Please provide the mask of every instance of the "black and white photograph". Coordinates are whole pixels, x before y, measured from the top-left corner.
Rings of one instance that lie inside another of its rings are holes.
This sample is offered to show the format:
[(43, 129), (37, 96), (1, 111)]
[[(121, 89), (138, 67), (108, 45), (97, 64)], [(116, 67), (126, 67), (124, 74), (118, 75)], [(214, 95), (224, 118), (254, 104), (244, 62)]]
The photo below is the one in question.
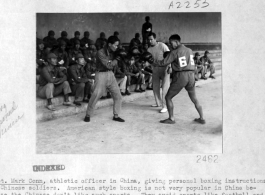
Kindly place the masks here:
[(36, 109), (37, 121), (36, 150), (37, 154), (114, 154), (177, 154), (208, 153), (222, 153), (222, 28), (222, 16), (220, 12), (180, 13), (153, 13), (36, 13)]

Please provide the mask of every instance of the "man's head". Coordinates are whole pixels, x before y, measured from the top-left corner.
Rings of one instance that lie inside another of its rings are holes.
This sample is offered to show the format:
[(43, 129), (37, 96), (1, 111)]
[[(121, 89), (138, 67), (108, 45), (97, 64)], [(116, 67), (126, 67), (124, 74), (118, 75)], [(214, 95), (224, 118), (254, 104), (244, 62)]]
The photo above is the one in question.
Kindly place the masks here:
[(49, 53), (47, 57), (47, 62), (48, 60), (49, 64), (56, 66), (57, 64), (57, 56), (53, 53)]
[(177, 34), (173, 34), (175, 35), (171, 35), (169, 39), (169, 42), (172, 48), (174, 49), (178, 48), (176, 47), (181, 44), (181, 39), (179, 35)]
[(197, 52), (195, 54), (195, 58), (198, 59), (199, 59), (200, 54)]
[(114, 34), (114, 36), (118, 37), (119, 36), (119, 32), (115, 31)]
[(80, 32), (79, 31), (75, 31), (74, 35), (75, 37), (75, 38), (79, 39), (80, 35)]
[(108, 49), (109, 47), (110, 51), (115, 52), (118, 47), (119, 43), (120, 40), (115, 36), (110, 36), (107, 41)]
[(204, 54), (205, 57), (208, 57), (209, 53), (210, 52), (206, 50)]
[(148, 35), (148, 40), (151, 46), (155, 46), (157, 43), (156, 38), (156, 34), (154, 32), (150, 32)]
[(137, 33), (135, 34), (135, 38), (140, 40), (140, 35), (141, 34)]
[(66, 38), (67, 38), (68, 35), (66, 31), (62, 31), (61, 33), (61, 37)]
[(75, 43), (75, 49), (77, 49), (77, 51), (80, 47), (80, 41), (79, 40), (75, 40), (74, 45)]
[(40, 39), (37, 40), (37, 45), (40, 50), (43, 50), (44, 48), (44, 44), (42, 40)]
[(88, 31), (85, 31), (84, 33), (84, 37), (89, 38), (90, 34)]
[(146, 51), (147, 50), (149, 46), (148, 44), (149, 43), (145, 41), (144, 43), (143, 41), (143, 47)]
[(48, 35), (50, 38), (54, 38), (55, 34), (56, 33), (52, 30), (51, 29), (48, 33)]
[(60, 50), (61, 49), (64, 51), (66, 47), (66, 42), (63, 40), (62, 39), (59, 43)]
[(106, 37), (105, 33), (103, 32), (100, 33), (100, 38), (105, 39)]
[(146, 16), (145, 19), (146, 22), (149, 22), (150, 21), (150, 17), (148, 16)]
[(86, 63), (83, 55), (79, 53), (80, 54), (78, 54), (75, 56), (76, 62), (80, 65), (84, 66), (85, 64)]
[(130, 66), (134, 64), (135, 64), (136, 58), (135, 60), (135, 56), (130, 55), (129, 57), (128, 55), (128, 61), (130, 65)]

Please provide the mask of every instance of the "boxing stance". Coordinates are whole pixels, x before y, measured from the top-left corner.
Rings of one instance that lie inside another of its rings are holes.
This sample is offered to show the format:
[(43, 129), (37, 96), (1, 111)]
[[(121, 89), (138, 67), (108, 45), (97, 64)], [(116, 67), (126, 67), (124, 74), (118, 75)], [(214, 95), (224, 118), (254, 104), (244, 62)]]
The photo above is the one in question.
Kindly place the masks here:
[(195, 75), (194, 77), (195, 64), (193, 60), (193, 55), (192, 50), (188, 48), (181, 44), (181, 39), (179, 35), (175, 34), (168, 39), (173, 49), (163, 60), (159, 61), (155, 61), (150, 53), (146, 52), (142, 55), (142, 58), (145, 63), (154, 64), (158, 66), (166, 66), (171, 63), (173, 71), (173, 77), (168, 91), (165, 97), (169, 115), (169, 119), (162, 120), (159, 122), (167, 124), (174, 124), (175, 122), (173, 111), (174, 107), (172, 100), (172, 98), (178, 94), (184, 87), (187, 91), (189, 96), (200, 116), (201, 117), (194, 120), (197, 122), (205, 125), (205, 121), (203, 117), (203, 113), (202, 108), (197, 99), (195, 91)]

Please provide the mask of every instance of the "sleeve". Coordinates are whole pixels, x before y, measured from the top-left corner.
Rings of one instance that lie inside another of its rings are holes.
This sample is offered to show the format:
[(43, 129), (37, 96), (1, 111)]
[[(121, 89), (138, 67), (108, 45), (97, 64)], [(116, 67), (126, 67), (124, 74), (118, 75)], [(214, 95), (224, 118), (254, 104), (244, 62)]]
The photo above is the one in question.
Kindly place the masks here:
[(100, 60), (101, 65), (102, 65), (106, 68), (110, 70), (114, 68), (113, 67), (117, 65), (117, 60), (109, 60), (107, 56), (101, 51), (100, 51), (96, 53), (98, 54), (97, 55), (99, 62)]
[(88, 81), (88, 78), (86, 77), (81, 77), (83, 78), (78, 77), (78, 75), (76, 73), (76, 68), (75, 70), (74, 66), (71, 66), (69, 70), (69, 73), (72, 79), (77, 83), (83, 83)]
[(213, 63), (208, 57), (208, 62), (209, 64), (213, 64)]
[[(64, 77), (62, 78), (53, 78), (50, 74), (47, 68), (45, 67), (43, 68), (41, 73), (43, 78), (49, 83), (56, 83), (63, 79), (66, 79)], [(64, 76), (66, 77), (65, 74)]]
[(163, 52), (170, 51), (167, 45), (163, 43), (162, 44), (162, 48)]
[(166, 66), (170, 64), (176, 59), (177, 59), (177, 57), (175, 53), (174, 52), (170, 52), (168, 56), (162, 60), (159, 61), (155, 60), (156, 61), (152, 64), (158, 64), (158, 66)]

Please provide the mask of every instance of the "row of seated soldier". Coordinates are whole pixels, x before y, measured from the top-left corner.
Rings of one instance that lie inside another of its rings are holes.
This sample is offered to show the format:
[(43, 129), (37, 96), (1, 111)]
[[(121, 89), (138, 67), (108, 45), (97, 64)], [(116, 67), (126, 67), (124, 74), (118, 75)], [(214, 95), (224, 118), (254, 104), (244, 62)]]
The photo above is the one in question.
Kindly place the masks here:
[[(73, 104), (69, 100), (69, 95), (75, 95), (74, 105), (80, 106), (82, 102), (88, 102), (93, 90), (94, 81), (96, 69), (96, 55), (97, 51), (101, 47), (96, 47), (93, 41), (89, 39), (85, 44), (84, 39), (78, 40), (76, 36), (74, 41), (72, 38), (67, 45), (67, 41), (60, 38), (52, 43), (51, 39), (46, 37), (42, 40), (37, 38), (37, 70), (36, 68), (37, 76), (37, 82), (39, 85), (37, 92), (38, 97), (47, 99), (48, 103), (47, 108), (54, 111), (55, 109), (52, 103), (52, 98), (62, 93), (64, 94), (64, 101), (63, 105), (69, 106)], [(143, 68), (143, 64), (139, 61), (141, 53), (145, 51), (139, 39), (140, 37), (139, 33), (136, 33), (135, 38), (133, 38), (130, 44), (128, 53), (120, 44), (120, 48), (116, 51), (116, 55), (120, 56), (119, 66), (115, 67), (113, 71), (114, 73), (122, 95), (130, 95), (129, 86), (133, 84), (136, 84), (135, 92), (144, 92), (146, 81), (147, 83), (147, 89), (152, 89), (152, 69), (148, 67)], [(106, 92), (102, 99), (109, 97), (108, 93)], [(51, 30), (48, 34), (54, 35)], [(105, 47), (105, 43), (100, 46)]]
[[(48, 36), (42, 40), (37, 38), (37, 70), (37, 82), (39, 85), (37, 92), (38, 97), (47, 99), (47, 109), (54, 111), (55, 109), (52, 103), (52, 98), (62, 93), (64, 94), (64, 101), (63, 105), (69, 106), (73, 104), (69, 100), (69, 95), (75, 96), (74, 104), (80, 107), (82, 102), (88, 102), (93, 90), (94, 81), (96, 70), (96, 57), (97, 51), (105, 46), (107, 42), (104, 31), (100, 33), (100, 37), (95, 42), (89, 38), (90, 35), (88, 31), (84, 31), (84, 37), (79, 40), (80, 34), (79, 30), (75, 32), (75, 37), (69, 40), (66, 31), (61, 32), (61, 37), (56, 40), (54, 37), (54, 31), (49, 31)], [(148, 42), (140, 42), (140, 33), (136, 33), (129, 45), (129, 49), (126, 51), (120, 42), (116, 55), (120, 57), (119, 65), (113, 70), (122, 95), (130, 95), (129, 85), (136, 84), (135, 92), (143, 92), (147, 89), (152, 91), (152, 67), (143, 67), (143, 64), (140, 59), (141, 54), (148, 50), (149, 45)], [(195, 77), (198, 81), (198, 74), (201, 73), (201, 79), (206, 79), (207, 69), (210, 69), (210, 77), (213, 77), (214, 67), (208, 56), (209, 51), (206, 51), (204, 56), (199, 59), (199, 53), (196, 53), (194, 59), (196, 67)], [(110, 98), (110, 94), (106, 91), (102, 98)], [(116, 30), (113, 35), (118, 37), (119, 33)]]

